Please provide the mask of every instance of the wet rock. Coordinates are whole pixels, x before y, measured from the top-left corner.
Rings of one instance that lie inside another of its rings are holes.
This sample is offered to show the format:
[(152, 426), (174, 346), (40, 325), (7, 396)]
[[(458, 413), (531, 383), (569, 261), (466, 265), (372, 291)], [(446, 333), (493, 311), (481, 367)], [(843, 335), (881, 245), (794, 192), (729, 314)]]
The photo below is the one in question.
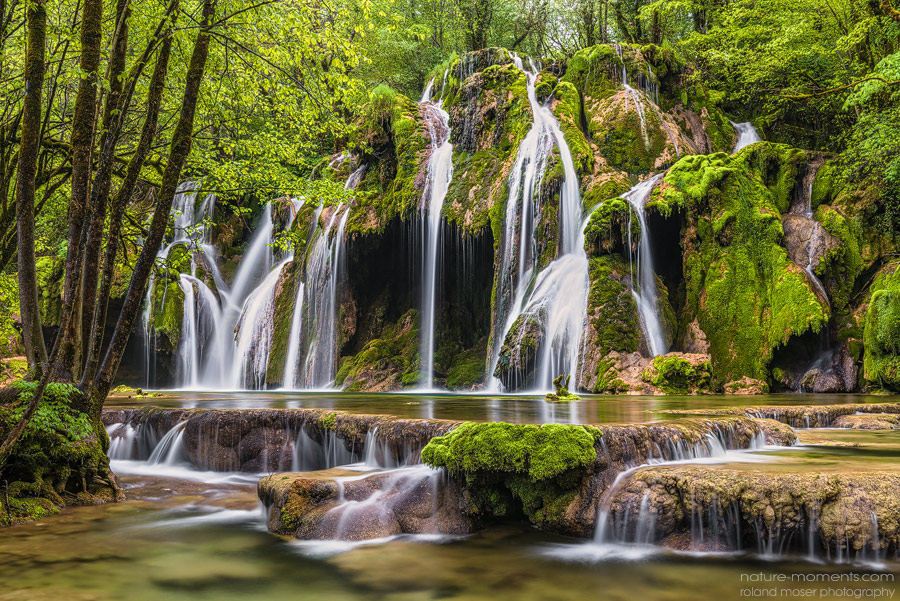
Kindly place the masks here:
[(518, 390), (526, 388), (531, 384), (535, 376), (534, 372), (537, 365), (537, 354), (542, 344), (544, 333), (543, 322), (545, 317), (542, 312), (537, 314), (522, 314), (515, 321), (508, 332), (500, 351), (494, 376), (499, 378), (507, 390)]
[(823, 393), (845, 392), (844, 384), (839, 376), (832, 371), (826, 371), (820, 368), (813, 368), (806, 372), (801, 381), (802, 390), (808, 392)]
[(747, 375), (739, 379), (729, 382), (724, 387), (724, 393), (731, 395), (754, 395), (765, 394), (769, 392), (769, 388), (766, 382), (752, 378)]
[(738, 415), (775, 420), (791, 426), (805, 428), (828, 427), (832, 426), (837, 418), (858, 413), (867, 414), (881, 414), (900, 415), (900, 403), (888, 403), (825, 405), (801, 406), (755, 406), (731, 408), (665, 411), (670, 415), (682, 415), (695, 416), (704, 415), (711, 416)]
[(874, 414), (864, 415), (857, 414), (853, 415), (846, 415), (836, 418), (832, 424), (832, 427), (865, 430), (887, 430), (900, 429), (900, 416), (887, 414)]
[[(367, 451), (366, 444), (374, 444), (373, 455), (380, 465), (393, 466), (418, 462), (420, 451), (430, 439), (451, 429), (459, 422), (440, 420), (403, 419), (385, 415), (368, 415), (313, 409), (207, 410), (113, 409), (103, 411), (104, 425), (123, 424), (130, 427), (136, 437), (132, 459), (146, 459), (164, 435), (183, 422), (180, 444), (191, 465), (203, 470), (234, 471), (255, 473), (290, 470), (301, 433), (316, 447), (318, 460), (326, 461), (325, 448), (330, 449), (331, 456), (361, 460)], [(127, 434), (128, 428), (118, 427), (110, 433), (112, 442)]]
[(278, 474), (264, 478), (258, 483), (258, 493), (268, 512), (267, 526), (271, 531), (304, 539), (349, 540), (354, 541), (385, 537), (403, 533), (412, 534), (426, 533), (461, 534), (472, 532), (477, 524), (461, 512), (457, 488), (443, 480), (440, 472), (423, 467), (414, 467), (366, 476), (339, 470), (306, 473)]
[(676, 548), (707, 549), (711, 546), (733, 550), (744, 549), (804, 550), (813, 542), (813, 552), (840, 557), (866, 550), (883, 553), (896, 548), (900, 542), (900, 522), (895, 518), (900, 507), (900, 475), (892, 473), (838, 474), (757, 472), (720, 468), (660, 466), (638, 470), (621, 485), (610, 502), (610, 520), (621, 525), (624, 532), (633, 531), (642, 519), (652, 522), (651, 539), (671, 544)]

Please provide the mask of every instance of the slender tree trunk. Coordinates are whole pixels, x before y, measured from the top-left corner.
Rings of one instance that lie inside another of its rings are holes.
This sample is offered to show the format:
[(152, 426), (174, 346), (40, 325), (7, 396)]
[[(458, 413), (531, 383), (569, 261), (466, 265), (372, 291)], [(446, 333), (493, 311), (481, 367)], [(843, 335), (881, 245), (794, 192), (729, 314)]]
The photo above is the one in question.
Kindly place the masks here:
[(86, 221), (92, 167), (93, 139), (96, 116), (98, 70), (101, 50), (103, 0), (84, 0), (81, 29), (81, 77), (74, 107), (71, 138), (72, 154), (71, 198), (69, 205), (66, 267), (63, 294), (63, 305), (60, 330), (55, 347), (54, 381), (71, 382), (77, 374), (81, 348), (81, 286)]
[(202, 19), (185, 78), (185, 88), (181, 112), (173, 133), (169, 157), (164, 172), (150, 229), (136, 263), (115, 330), (93, 384), (90, 399), (91, 414), (98, 419), (105, 399), (111, 386), (138, 314), (155, 257), (164, 235), (174, 195), (181, 177), (181, 171), (191, 149), (193, 124), (200, 86), (203, 79), (210, 41), (209, 29), (214, 14), (216, 0), (204, 0)]
[(40, 144), (42, 88), (45, 64), (46, 13), (43, 0), (38, 0), (29, 4), (27, 12), (28, 29), (25, 74), (25, 92), (16, 191), (18, 278), (23, 339), (29, 366), (34, 374), (49, 370), (47, 352), (43, 337), (38, 302), (34, 238), (34, 214), (35, 182)]
[(81, 353), (85, 360), (85, 367), (82, 371), (82, 383), (94, 375), (87, 370), (92, 333), (97, 305), (97, 293), (101, 247), (114, 166), (114, 152), (120, 136), (122, 121), (119, 117), (125, 108), (119, 105), (122, 96), (128, 36), (128, 19), (130, 12), (129, 0), (117, 0), (116, 25), (109, 62), (108, 79), (110, 87), (104, 110), (99, 146), (101, 150), (90, 198), (91, 209), (85, 249), (82, 282)]
[[(111, 203), (110, 223), (99, 292), (94, 315), (90, 348), (86, 373), (86, 377), (93, 378), (100, 360), (103, 338), (103, 325), (106, 321), (110, 291), (112, 283), (122, 221), (126, 207), (133, 194), (142, 168), (156, 134), (159, 112), (165, 84), (172, 43), (171, 30), (165, 32), (165, 37), (161, 44), (151, 80), (148, 94), (146, 115), (138, 145), (128, 165), (123, 181)], [(90, 384), (88, 380), (83, 380), (82, 385)]]
[(657, 45), (661, 43), (661, 28), (659, 20), (659, 11), (654, 10), (652, 14), (652, 43)]

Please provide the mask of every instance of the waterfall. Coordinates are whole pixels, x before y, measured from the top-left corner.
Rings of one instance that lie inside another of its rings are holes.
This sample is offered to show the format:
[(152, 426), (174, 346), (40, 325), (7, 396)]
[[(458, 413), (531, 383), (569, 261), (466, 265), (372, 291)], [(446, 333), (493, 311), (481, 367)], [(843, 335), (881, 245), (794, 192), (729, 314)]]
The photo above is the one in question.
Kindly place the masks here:
[[(539, 71), (532, 61), (527, 71), (523, 66), (521, 58), (513, 54), (514, 63), (526, 74), (528, 97), (534, 118), (532, 127), (520, 144), (510, 177), (503, 237), (503, 251), (498, 286), (495, 334), (492, 352), (491, 375), (497, 366), (500, 350), (516, 319), (523, 314), (547, 319), (544, 325), (544, 339), (539, 352), (536, 388), (550, 389), (553, 378), (560, 373), (576, 374), (589, 285), (587, 257), (584, 252), (583, 230), (586, 224), (582, 214), (579, 182), (569, 148), (557, 121), (548, 106), (538, 103), (534, 86)], [(540, 187), (554, 143), (558, 149), (564, 172), (564, 181), (560, 194), (558, 257), (536, 276), (532, 276), (537, 269), (536, 228), (541, 207)], [(491, 386), (497, 390), (501, 383), (492, 376)]]
[(234, 388), (251, 388), (258, 389), (265, 388), (265, 379), (274, 326), (275, 290), (283, 269), (290, 259), (286, 259), (269, 272), (259, 286), (254, 289), (243, 305), (239, 319), (236, 325), (236, 338), (235, 361), (233, 366)]
[(807, 243), (807, 263), (804, 269), (821, 295), (830, 306), (830, 300), (822, 282), (815, 273), (813, 263), (815, 256), (815, 247), (817, 243), (822, 242), (825, 234), (821, 224), (813, 217), (812, 201), (813, 187), (815, 179), (815, 174), (813, 174), (807, 187), (804, 201), (803, 216), (812, 222), (813, 228)]
[[(330, 386), (335, 376), (338, 347), (337, 314), (338, 308), (337, 295), (342, 272), (344, 233), (350, 209), (342, 204), (335, 208), (326, 228), (313, 246), (307, 265), (304, 306), (307, 312), (308, 334), (309, 345), (301, 376), (305, 388), (322, 388)], [(332, 229), (336, 229), (335, 235), (331, 235)]]
[(738, 140), (732, 152), (732, 154), (751, 144), (762, 141), (755, 127), (750, 122), (736, 123), (732, 121), (732, 125), (738, 133)]
[(431, 93), (434, 82), (433, 77), (426, 88), (421, 101), (431, 141), (431, 153), (427, 167), (427, 177), (423, 199), (422, 226), (424, 260), (423, 261), (422, 288), (420, 374), (420, 388), (426, 390), (432, 389), (435, 346), (435, 318), (437, 299), (437, 273), (442, 208), (453, 175), (453, 146), (450, 142), (449, 114), (442, 109), (442, 101), (431, 102)]
[[(635, 266), (636, 276), (633, 272), (631, 291), (637, 305), (642, 325), (646, 335), (650, 352), (654, 356), (665, 354), (668, 350), (662, 325), (660, 319), (656, 276), (653, 265), (649, 231), (644, 210), (644, 206), (654, 187), (662, 176), (661, 173), (638, 184), (623, 196), (633, 208), (633, 213), (639, 221), (640, 231), (636, 261), (629, 257), (629, 264)], [(630, 256), (632, 246), (630, 240), (626, 250)], [(628, 232), (631, 236), (631, 216), (629, 216)]]
[[(178, 284), (184, 295), (183, 313), (176, 357), (176, 386), (183, 388), (221, 389), (236, 386), (263, 386), (273, 326), (274, 290), (285, 263), (293, 257), (290, 253), (273, 271), (275, 260), (273, 248), (275, 229), (272, 204), (266, 204), (230, 287), (226, 283), (217, 265), (216, 251), (208, 225), (215, 211), (215, 195), (208, 194), (197, 210), (199, 183), (186, 181), (179, 188), (173, 201), (174, 234), (171, 241), (158, 252), (158, 259), (166, 260), (174, 248), (184, 245), (191, 258), (189, 273), (179, 273)], [(154, 288), (158, 282), (152, 276), (143, 317), (148, 356), (148, 375), (151, 370), (154, 332), (152, 328)], [(288, 229), (293, 219), (292, 214), (287, 224)], [(198, 267), (203, 270), (203, 278), (198, 273)]]

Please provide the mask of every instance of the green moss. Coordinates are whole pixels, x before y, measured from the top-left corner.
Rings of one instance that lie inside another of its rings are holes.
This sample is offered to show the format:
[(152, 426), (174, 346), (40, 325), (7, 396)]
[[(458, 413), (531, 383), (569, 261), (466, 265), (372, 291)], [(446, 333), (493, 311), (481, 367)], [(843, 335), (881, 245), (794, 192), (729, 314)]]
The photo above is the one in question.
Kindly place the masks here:
[(839, 196), (842, 187), (841, 178), (841, 166), (837, 160), (827, 162), (820, 166), (816, 173), (813, 183), (811, 200), (811, 205), (814, 210), (822, 204), (830, 204)]
[(667, 173), (662, 187), (656, 190), (650, 208), (668, 217), (677, 208), (686, 216), (683, 239), (686, 306), (682, 316), (686, 323), (696, 318), (710, 345), (714, 379), (720, 384), (746, 376), (764, 381), (773, 350), (806, 331), (819, 331), (829, 320), (829, 307), (821, 305), (801, 270), (788, 259), (785, 249), (780, 245), (783, 235), (780, 213), (788, 208), (799, 170), (805, 159), (803, 152), (783, 145), (761, 143), (750, 146), (733, 156), (721, 154), (684, 157)]
[(417, 384), (419, 375), (419, 340), (418, 311), (410, 310), (401, 317), (397, 322), (385, 325), (378, 337), (368, 341), (356, 355), (343, 358), (336, 377), (336, 384), (349, 391), (369, 390), (373, 388), (386, 389), (394, 389)]
[(557, 424), (531, 425), (517, 425), (500, 422), (488, 423), (466, 422), (446, 435), (433, 438), (422, 451), (423, 462), (433, 467), (443, 467), (452, 473), (465, 475), (482, 472), (526, 475), (533, 480), (543, 480), (555, 478), (570, 470), (589, 467), (597, 457), (594, 445), (602, 435), (602, 431), (595, 427)]
[(332, 412), (320, 418), (319, 423), (324, 430), (334, 431), (336, 427), (336, 413)]
[[(630, 274), (627, 262), (617, 254), (590, 258), (590, 286), (588, 300), (588, 320), (591, 352), (602, 358), (614, 350), (625, 354), (639, 351), (641, 330), (640, 319), (634, 298), (626, 281)], [(595, 375), (601, 376), (604, 371)]]
[(477, 384), (484, 381), (485, 371), (485, 350), (483, 346), (469, 349), (456, 355), (448, 373), (445, 383), (446, 388), (453, 390), (465, 390), (470, 389)]
[(285, 266), (282, 272), (280, 285), (276, 288), (274, 302), (274, 315), (279, 317), (274, 320), (270, 350), (267, 361), (266, 376), (266, 382), (271, 385), (292, 384), (283, 382), (284, 373), (290, 339), (293, 312), (296, 299), (300, 270), (299, 261)]
[(563, 82), (570, 82), (582, 95), (595, 99), (601, 99), (614, 93), (618, 84), (617, 77), (623, 63), (611, 45), (597, 45), (577, 51), (568, 61), (565, 75), (562, 79)]
[(152, 326), (157, 336), (156, 343), (158, 349), (169, 353), (174, 352), (177, 348), (182, 326), (184, 310), (184, 293), (177, 280), (169, 281), (162, 279), (155, 282), (151, 298), (153, 303), (152, 312)]
[(878, 276), (871, 286), (869, 302), (865, 317), (863, 369), (863, 377), (870, 386), (896, 391), (900, 390), (900, 272), (895, 264)]
[(861, 225), (857, 220), (846, 218), (841, 212), (827, 205), (820, 205), (815, 213), (815, 219), (820, 222), (825, 230), (840, 241), (840, 245), (826, 253), (814, 270), (827, 287), (835, 314), (844, 314), (850, 303), (850, 298), (854, 290), (856, 279), (863, 270), (865, 265), (862, 255), (863, 234)]
[(65, 257), (49, 256), (36, 257), (36, 271), (39, 296), (39, 308), (42, 324), (46, 326), (59, 325), (62, 313), (62, 288), (64, 284)]
[(593, 212), (585, 229), (585, 250), (591, 256), (599, 256), (610, 252), (622, 253), (635, 242), (639, 240), (641, 234), (640, 221), (635, 217), (633, 208), (627, 200), (620, 198), (612, 198), (603, 201), (597, 209)]
[(432, 439), (422, 451), (423, 462), (434, 467), (444, 467), (455, 477), (464, 479), (467, 489), (468, 513), (496, 517), (512, 516), (519, 510), (535, 525), (546, 528), (559, 526), (585, 475), (596, 459), (595, 445), (603, 433), (596, 427), (557, 424), (533, 425), (516, 425), (504, 423), (482, 423), (466, 422), (448, 434)]
[(695, 394), (699, 392), (708, 392), (711, 378), (711, 365), (709, 361), (701, 361), (694, 363), (677, 355), (662, 355), (654, 358), (650, 366), (643, 371), (642, 379), (661, 389), (667, 394)]
[[(10, 516), (13, 522), (39, 518), (56, 512), (56, 507), (63, 505), (71, 499), (91, 499), (96, 487), (94, 483), (95, 478), (103, 473), (108, 465), (105, 449), (108, 445), (108, 438), (102, 424), (95, 423), (77, 407), (83, 405), (83, 396), (74, 386), (55, 383), (48, 383), (37, 409), (13, 449), (0, 478), (9, 482)], [(14, 382), (10, 390), (15, 392), (10, 402), (0, 405), (0, 437), (4, 438), (21, 418), (37, 387), (37, 382)], [(6, 521), (5, 513), (0, 511), (0, 524)]]

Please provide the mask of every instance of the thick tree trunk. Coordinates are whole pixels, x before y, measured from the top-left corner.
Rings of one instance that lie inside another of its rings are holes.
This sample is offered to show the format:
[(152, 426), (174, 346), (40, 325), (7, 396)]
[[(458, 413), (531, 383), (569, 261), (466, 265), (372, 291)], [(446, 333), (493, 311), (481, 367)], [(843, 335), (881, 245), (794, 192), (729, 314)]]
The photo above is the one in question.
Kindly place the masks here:
[(21, 317), (24, 343), (29, 366), (33, 373), (49, 370), (47, 352), (43, 338), (39, 311), (34, 242), (34, 216), (35, 182), (40, 144), (42, 88), (45, 64), (46, 13), (43, 0), (38, 0), (29, 4), (27, 15), (28, 26), (25, 77), (25, 91), (16, 193), (18, 272)]
[(71, 382), (77, 374), (81, 350), (81, 285), (86, 233), (86, 222), (92, 165), (93, 140), (97, 99), (97, 82), (101, 45), (103, 0), (84, 0), (81, 29), (81, 77), (74, 107), (71, 138), (72, 158), (71, 196), (68, 213), (67, 254), (60, 330), (55, 347), (54, 381)]
[(179, 183), (182, 169), (191, 149), (193, 124), (200, 86), (203, 79), (210, 41), (209, 29), (215, 10), (215, 0), (205, 0), (202, 19), (185, 78), (185, 89), (181, 112), (173, 133), (169, 157), (163, 176), (152, 221), (141, 252), (138, 257), (113, 336), (91, 389), (90, 404), (91, 413), (98, 419), (105, 399), (111, 386), (139, 311), (157, 252), (163, 238), (175, 192)]
[[(82, 356), (86, 358), (85, 363), (89, 362), (89, 349), (94, 323), (93, 317), (96, 309), (100, 257), (107, 206), (111, 188), (114, 163), (114, 152), (120, 136), (122, 120), (118, 117), (123, 111), (120, 102), (122, 95), (128, 36), (128, 19), (130, 12), (129, 0), (117, 0), (116, 25), (109, 62), (108, 74), (109, 90), (104, 109), (99, 146), (101, 150), (90, 198), (91, 207), (84, 258), (82, 286)], [(84, 380), (93, 376), (85, 368), (82, 372)]]
[(142, 168), (156, 134), (159, 112), (165, 84), (172, 43), (171, 30), (166, 30), (160, 47), (149, 88), (146, 115), (138, 145), (128, 165), (123, 181), (111, 203), (110, 223), (98, 297), (94, 314), (90, 348), (83, 386), (91, 383), (87, 378), (94, 378), (100, 360), (103, 338), (103, 326), (106, 321), (110, 291), (112, 283), (122, 221), (127, 205), (133, 194)]

